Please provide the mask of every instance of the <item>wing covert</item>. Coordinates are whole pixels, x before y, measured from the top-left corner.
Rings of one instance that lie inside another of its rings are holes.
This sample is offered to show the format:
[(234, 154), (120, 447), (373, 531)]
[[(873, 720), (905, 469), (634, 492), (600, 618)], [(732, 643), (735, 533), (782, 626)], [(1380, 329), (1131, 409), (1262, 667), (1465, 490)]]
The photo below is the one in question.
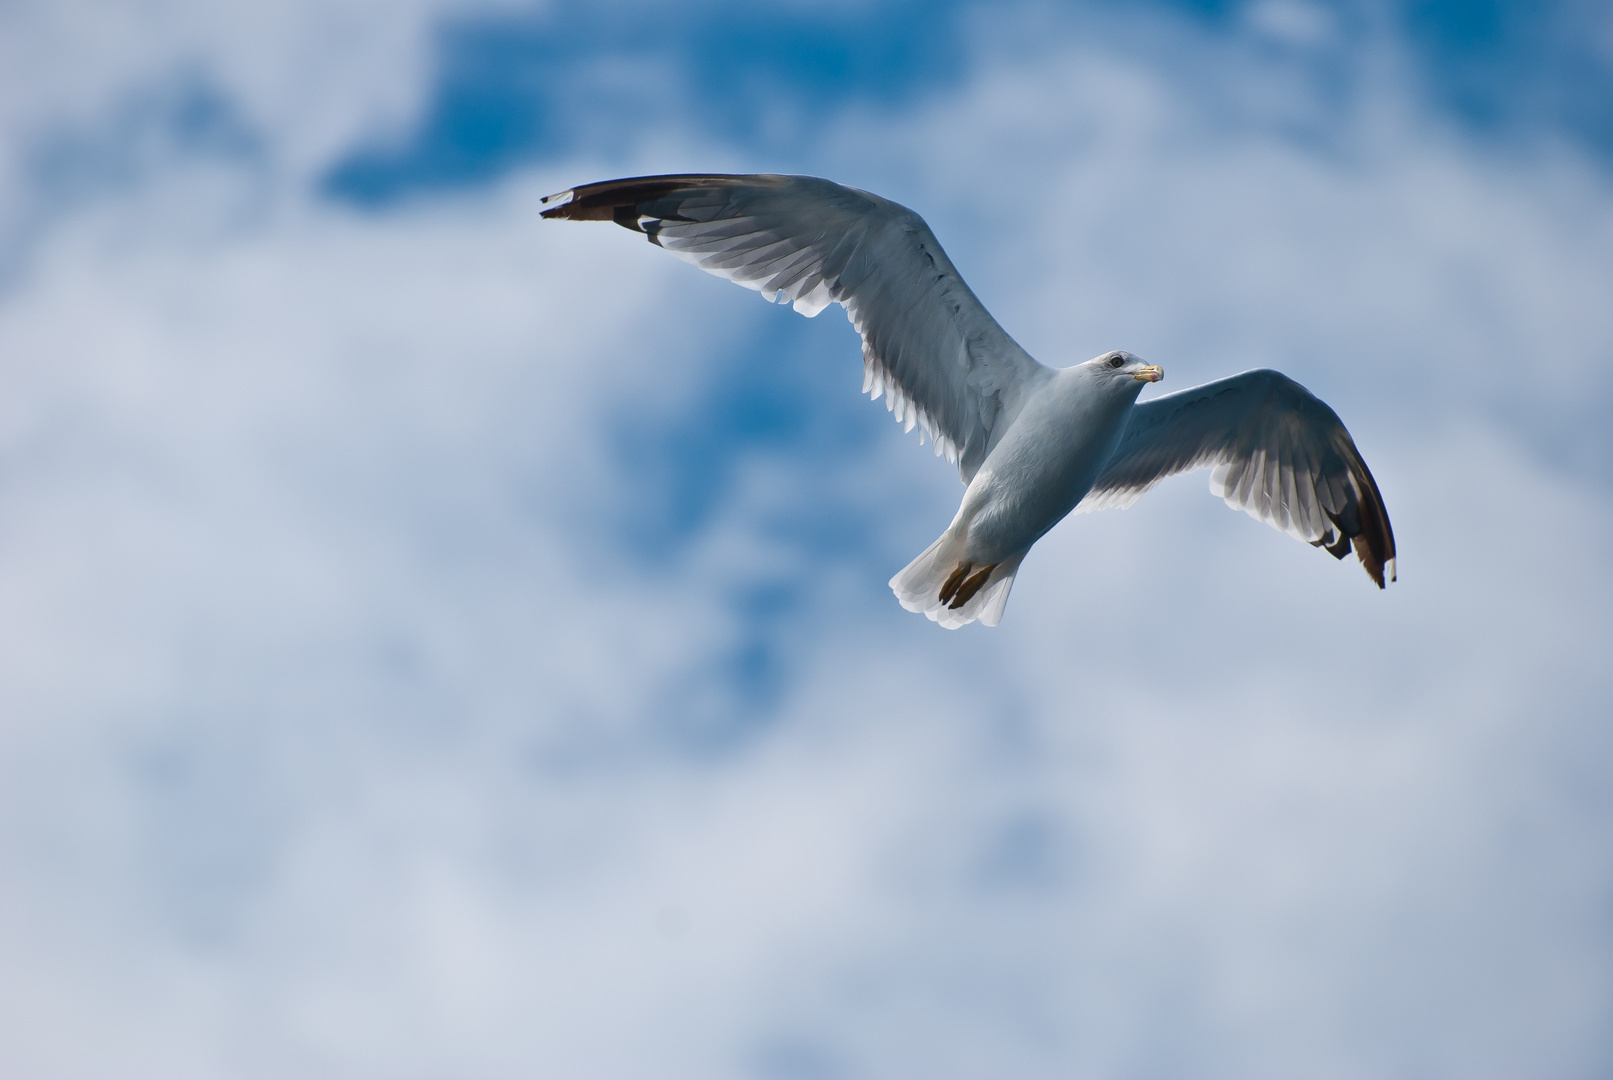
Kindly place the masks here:
[(1395, 543), (1378, 486), (1335, 411), (1296, 382), (1273, 370), (1254, 370), (1134, 405), (1119, 445), (1076, 513), (1128, 506), (1167, 476), (1211, 466), (1210, 489), (1233, 507), (1342, 559), (1353, 547), (1364, 568), (1380, 588), (1395, 577)]
[(1019, 406), (1025, 383), (1049, 374), (1000, 327), (960, 277), (925, 222), (911, 210), (867, 192), (810, 176), (701, 174), (639, 177), (587, 185), (544, 199), (543, 217), (612, 221), (645, 234), (650, 241), (705, 270), (760, 292), (769, 302), (788, 303), (810, 318), (834, 301), (842, 304), (863, 342), (865, 392), (886, 398), (887, 407), (909, 432), (918, 425), (968, 482)]

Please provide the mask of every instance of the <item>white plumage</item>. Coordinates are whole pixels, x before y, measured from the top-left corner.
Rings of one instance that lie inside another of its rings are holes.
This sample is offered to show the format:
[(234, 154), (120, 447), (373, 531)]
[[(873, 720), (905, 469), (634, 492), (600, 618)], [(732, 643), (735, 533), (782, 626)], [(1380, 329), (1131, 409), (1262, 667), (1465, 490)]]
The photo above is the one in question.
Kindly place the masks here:
[(625, 179), (586, 185), (546, 198), (544, 217), (615, 221), (693, 264), (813, 317), (831, 302), (841, 303), (864, 342), (864, 391), (881, 398), (906, 431), (918, 426), (958, 468), (967, 488), (954, 522), (890, 583), (902, 605), (951, 629), (975, 620), (997, 625), (1024, 553), (1068, 513), (1127, 506), (1169, 474), (1210, 466), (1212, 491), (1228, 504), (1341, 558), (1352, 548), (1379, 588), (1394, 577), (1394, 540), (1377, 486), (1337, 414), (1295, 382), (1274, 371), (1252, 371), (1141, 403), (1135, 398), (1161, 371), (1120, 350), (1062, 370), (1040, 365), (1003, 331), (962, 280), (922, 218), (899, 204), (816, 177), (677, 175)]

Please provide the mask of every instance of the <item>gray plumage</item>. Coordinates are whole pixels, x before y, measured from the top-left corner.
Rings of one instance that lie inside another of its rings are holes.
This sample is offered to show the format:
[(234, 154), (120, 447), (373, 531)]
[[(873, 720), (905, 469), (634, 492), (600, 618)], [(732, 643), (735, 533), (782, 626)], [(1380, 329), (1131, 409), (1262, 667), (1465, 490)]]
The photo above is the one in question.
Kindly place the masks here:
[(1128, 505), (1166, 476), (1209, 465), (1212, 490), (1230, 505), (1342, 558), (1352, 547), (1379, 588), (1395, 575), (1393, 535), (1375, 482), (1336, 413), (1296, 383), (1275, 371), (1253, 371), (1137, 404), (1141, 386), (1162, 377), (1159, 369), (1119, 351), (1058, 371), (1036, 362), (1000, 327), (960, 277), (925, 222), (911, 210), (869, 193), (812, 177), (701, 174), (640, 177), (586, 185), (545, 199), (544, 217), (614, 221), (689, 262), (813, 317), (830, 303), (842, 303), (863, 341), (864, 391), (880, 398), (908, 430), (919, 427), (958, 469), (968, 489), (952, 526), (891, 582), (902, 604), (952, 628), (976, 619), (996, 625), (1024, 552), (1065, 514)]

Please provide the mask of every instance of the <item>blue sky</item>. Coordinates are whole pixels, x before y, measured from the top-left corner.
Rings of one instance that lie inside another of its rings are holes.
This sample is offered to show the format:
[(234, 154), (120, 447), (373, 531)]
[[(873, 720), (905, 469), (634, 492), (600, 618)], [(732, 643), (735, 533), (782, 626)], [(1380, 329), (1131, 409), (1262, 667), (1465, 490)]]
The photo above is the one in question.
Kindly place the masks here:
[[(873, 5), (768, 11), (749, 5), (712, 3), (666, 18), (651, 6), (624, 4), (476, 13), (445, 21), (433, 44), (432, 84), (426, 103), (401, 134), (342, 156), (323, 180), (330, 196), (371, 206), (409, 195), (490, 183), (512, 170), (583, 153), (620, 153), (649, 128), (693, 112), (706, 132), (759, 153), (792, 157), (813, 141), (815, 123), (851, 108), (895, 108), (966, 80), (971, 58), (964, 39), (992, 20), (991, 8), (955, 3)], [(1294, 58), (1307, 75), (1348, 99), (1385, 34), (1395, 34), (1415, 72), (1414, 92), (1484, 137), (1524, 145), (1550, 131), (1604, 153), (1613, 147), (1613, 112), (1604, 44), (1583, 36), (1596, 14), (1586, 6), (1491, 2), (1430, 2), (1393, 5), (1341, 4), (1326, 9), (1338, 36)], [(1183, 3), (1054, 6), (1036, 15), (1067, 34), (1096, 19), (1179, 20), (1217, 37), (1243, 38), (1251, 3)], [(591, 81), (594, 72), (611, 63), (659, 68), (666, 82), (613, 87)], [(765, 116), (782, 109), (800, 118), (784, 132), (769, 131)], [(1151, 52), (1146, 33), (1127, 42), (1137, 54)]]
[[(1606, 534), (1613, 521), (1612, 22), (1598, 4), (1206, 4), (542, 5), (454, 0), (257, 4), (79, 2), (0, 10), (0, 979), (0, 1072), (47, 1076), (1604, 1076), (1610, 1065), (1613, 957)], [(1297, 377), (1343, 416), (1380, 482), (1401, 544), (1401, 580), (1389, 590), (1209, 498), (1202, 475), (1170, 481), (1131, 509), (1066, 521), (1028, 558), (1002, 626), (947, 633), (897, 607), (884, 583), (951, 519), (957, 474), (860, 397), (856, 338), (835, 308), (810, 322), (666, 257), (623, 229), (540, 221), (539, 198), (588, 179), (677, 170), (814, 172), (878, 191), (918, 209), (1003, 326), (1048, 364), (1123, 346), (1166, 368), (1166, 391), (1262, 365)]]

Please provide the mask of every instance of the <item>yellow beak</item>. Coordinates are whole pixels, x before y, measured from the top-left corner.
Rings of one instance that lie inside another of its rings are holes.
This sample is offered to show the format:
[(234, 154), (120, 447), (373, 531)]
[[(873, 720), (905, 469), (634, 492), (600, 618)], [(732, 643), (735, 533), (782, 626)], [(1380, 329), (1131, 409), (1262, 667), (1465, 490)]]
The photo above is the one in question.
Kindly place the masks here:
[(1146, 365), (1137, 370), (1134, 374), (1135, 380), (1151, 383), (1161, 381), (1163, 377), (1163, 370), (1160, 366), (1152, 365)]

